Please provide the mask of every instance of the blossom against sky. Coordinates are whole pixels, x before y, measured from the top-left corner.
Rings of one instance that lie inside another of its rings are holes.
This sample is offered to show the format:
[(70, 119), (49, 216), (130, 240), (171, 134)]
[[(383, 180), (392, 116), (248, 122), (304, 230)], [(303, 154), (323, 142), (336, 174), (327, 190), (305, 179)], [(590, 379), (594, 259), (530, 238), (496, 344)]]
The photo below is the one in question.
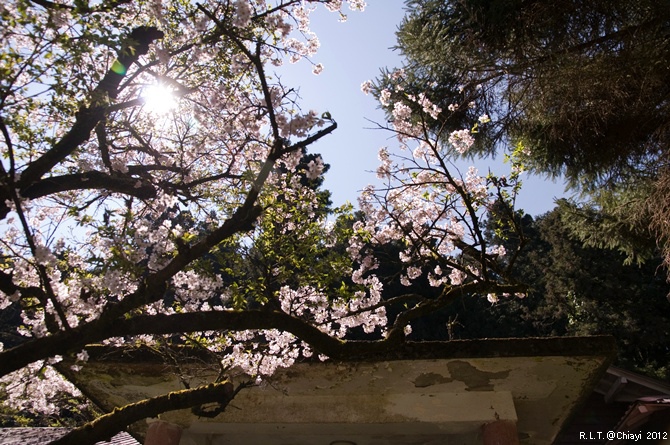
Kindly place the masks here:
[[(385, 118), (374, 97), (361, 93), (361, 84), (378, 76), (382, 67), (394, 68), (402, 66), (402, 58), (398, 51), (391, 50), (396, 43), (395, 32), (405, 13), (403, 0), (367, 0), (367, 6), (364, 13), (348, 11), (346, 22), (340, 23), (336, 14), (330, 13), (324, 8), (318, 8), (310, 17), (312, 30), (318, 35), (321, 45), (312, 63), (324, 65), (320, 75), (313, 75), (314, 67), (303, 61), (296, 64), (286, 64), (277, 71), (287, 86), (298, 86), (304, 110), (313, 109), (320, 114), (327, 111), (338, 124), (338, 129), (313, 147), (312, 151), (321, 153), (325, 162), (332, 166), (325, 176), (325, 187), (331, 191), (333, 203), (337, 206), (349, 201), (355, 204), (361, 190), (367, 185), (377, 181), (375, 173), (379, 163), (377, 156), (379, 147), (388, 146), (392, 152), (397, 144), (391, 132), (375, 129), (375, 122), (384, 124)], [(534, 216), (554, 208), (554, 199), (565, 195), (564, 185), (541, 177), (527, 176), (518, 200), (518, 206)], [(498, 174), (509, 173), (509, 166), (504, 164), (500, 155), (496, 160), (486, 159), (475, 163), (481, 175), (485, 175), (489, 169)], [(469, 162), (458, 162), (459, 167), (464, 175), (468, 170)]]

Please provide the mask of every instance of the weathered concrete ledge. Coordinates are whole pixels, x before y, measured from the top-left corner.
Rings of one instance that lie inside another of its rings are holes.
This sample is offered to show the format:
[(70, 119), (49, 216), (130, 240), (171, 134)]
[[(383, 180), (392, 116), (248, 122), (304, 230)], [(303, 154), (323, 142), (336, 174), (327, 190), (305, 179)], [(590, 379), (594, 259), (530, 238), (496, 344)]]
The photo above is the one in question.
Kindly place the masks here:
[[(552, 338), (464, 340), (447, 342), (406, 343), (396, 350), (375, 356), (341, 361), (303, 362), (278, 372), (265, 387), (256, 387), (241, 391), (225, 412), (212, 419), (197, 418), (186, 410), (163, 414), (160, 419), (182, 427), (181, 445), (230, 445), (260, 443), (269, 445), (351, 443), (358, 445), (433, 443), (485, 444), (502, 427), (510, 437), (516, 435), (520, 444), (549, 445), (573, 410), (590, 392), (615, 355), (614, 340), (609, 337), (566, 337)], [(106, 409), (180, 389), (180, 382), (173, 369), (145, 350), (123, 351), (95, 347), (88, 350), (91, 358), (75, 378), (78, 385)], [(211, 380), (217, 370), (192, 353), (184, 366), (193, 386)]]

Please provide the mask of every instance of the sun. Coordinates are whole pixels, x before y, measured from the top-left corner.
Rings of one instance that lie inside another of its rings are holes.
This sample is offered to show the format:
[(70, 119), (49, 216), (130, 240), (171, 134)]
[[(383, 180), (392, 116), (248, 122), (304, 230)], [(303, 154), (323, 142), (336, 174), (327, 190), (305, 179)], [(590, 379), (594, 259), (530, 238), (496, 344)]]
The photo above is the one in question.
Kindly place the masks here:
[(145, 102), (145, 107), (150, 113), (160, 115), (166, 114), (174, 110), (177, 105), (177, 98), (174, 89), (167, 85), (159, 83), (147, 86), (142, 91), (141, 96)]

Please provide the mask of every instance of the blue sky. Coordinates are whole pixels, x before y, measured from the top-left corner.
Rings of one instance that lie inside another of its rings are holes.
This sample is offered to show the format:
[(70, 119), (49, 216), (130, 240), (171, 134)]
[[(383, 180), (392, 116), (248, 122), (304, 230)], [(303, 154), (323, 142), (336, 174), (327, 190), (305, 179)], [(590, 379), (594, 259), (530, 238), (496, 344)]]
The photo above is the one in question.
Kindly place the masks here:
[[(304, 110), (313, 109), (320, 113), (329, 111), (338, 124), (337, 130), (311, 147), (311, 151), (321, 153), (325, 162), (331, 165), (330, 171), (326, 174), (325, 187), (331, 191), (334, 205), (342, 205), (346, 200), (355, 204), (360, 191), (368, 184), (376, 182), (377, 152), (381, 146), (395, 147), (395, 142), (390, 132), (372, 129), (374, 125), (370, 121), (384, 123), (384, 116), (373, 97), (364, 95), (360, 90), (361, 83), (378, 75), (381, 67), (397, 67), (402, 65), (402, 60), (398, 52), (391, 49), (396, 43), (395, 32), (404, 14), (404, 2), (400, 0), (367, 0), (367, 7), (364, 13), (347, 11), (348, 20), (343, 23), (339, 22), (337, 13), (330, 13), (321, 7), (312, 14), (311, 28), (319, 36), (321, 47), (312, 62), (324, 64), (324, 71), (318, 76), (312, 74), (312, 66), (304, 61), (291, 65), (287, 63), (280, 71), (284, 84), (298, 87), (302, 99), (300, 103)], [(554, 205), (554, 198), (565, 195), (563, 184), (538, 177), (530, 177), (524, 173), (524, 185), (516, 205), (532, 215), (538, 215), (552, 209)], [(475, 163), (481, 174), (486, 174), (489, 168), (497, 174), (506, 174), (510, 169), (499, 160), (484, 159)]]

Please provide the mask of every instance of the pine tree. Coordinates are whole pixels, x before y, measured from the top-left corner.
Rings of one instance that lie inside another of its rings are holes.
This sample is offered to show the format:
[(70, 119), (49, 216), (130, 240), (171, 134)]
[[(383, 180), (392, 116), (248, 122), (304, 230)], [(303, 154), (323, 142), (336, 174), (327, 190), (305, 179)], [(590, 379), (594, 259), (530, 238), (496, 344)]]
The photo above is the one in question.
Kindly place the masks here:
[[(593, 1), (561, 0), (549, 2), (510, 0), (412, 0), (407, 2), (408, 12), (399, 28), (397, 47), (405, 57), (404, 88), (410, 91), (430, 90), (430, 99), (441, 105), (443, 111), (431, 128), (435, 132), (468, 128), (477, 116), (488, 115), (493, 121), (477, 129), (477, 142), (468, 155), (497, 153), (513, 150), (522, 155), (527, 168), (540, 173), (566, 176), (571, 187), (582, 192), (587, 202), (577, 213), (576, 234), (590, 246), (604, 246), (625, 252), (628, 260), (642, 260), (654, 255), (653, 243), (657, 241), (670, 265), (667, 195), (670, 129), (670, 2), (666, 0), (597, 0)], [(377, 94), (386, 89), (393, 91), (397, 82), (388, 72), (383, 72), (377, 86)], [(604, 219), (593, 219), (595, 213)]]

